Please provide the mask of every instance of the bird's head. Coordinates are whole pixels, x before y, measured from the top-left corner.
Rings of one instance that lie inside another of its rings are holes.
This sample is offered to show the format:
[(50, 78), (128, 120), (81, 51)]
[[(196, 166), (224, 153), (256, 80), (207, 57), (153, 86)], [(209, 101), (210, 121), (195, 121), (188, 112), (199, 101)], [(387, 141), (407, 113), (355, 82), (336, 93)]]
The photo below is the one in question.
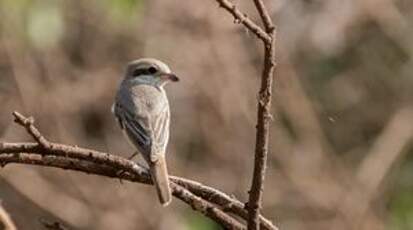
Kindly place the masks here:
[(175, 82), (179, 81), (179, 79), (176, 75), (172, 73), (169, 67), (164, 63), (156, 59), (150, 58), (143, 58), (131, 62), (128, 64), (126, 72), (125, 80), (135, 82), (139, 84), (148, 84), (153, 85), (159, 87), (163, 86), (170, 81)]

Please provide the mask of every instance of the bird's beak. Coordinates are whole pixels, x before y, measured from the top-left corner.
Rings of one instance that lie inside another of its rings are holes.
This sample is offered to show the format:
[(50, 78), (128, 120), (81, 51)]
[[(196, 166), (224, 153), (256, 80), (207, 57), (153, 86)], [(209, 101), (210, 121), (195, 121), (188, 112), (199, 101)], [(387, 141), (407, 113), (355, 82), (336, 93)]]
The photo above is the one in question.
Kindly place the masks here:
[(179, 79), (175, 74), (171, 73), (165, 73), (161, 75), (161, 79), (165, 80), (169, 80), (173, 82), (175, 82), (179, 81)]

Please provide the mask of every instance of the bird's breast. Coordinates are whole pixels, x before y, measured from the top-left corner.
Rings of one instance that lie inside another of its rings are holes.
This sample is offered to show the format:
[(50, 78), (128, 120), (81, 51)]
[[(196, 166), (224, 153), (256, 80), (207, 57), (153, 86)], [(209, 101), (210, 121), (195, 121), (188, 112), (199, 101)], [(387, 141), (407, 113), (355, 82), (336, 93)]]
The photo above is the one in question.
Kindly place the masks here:
[(154, 86), (141, 84), (142, 85), (134, 85), (129, 87), (125, 91), (127, 95), (126, 96), (130, 102), (131, 106), (135, 107), (135, 111), (139, 112), (150, 113), (156, 114), (162, 112), (165, 108), (165, 106), (168, 106), (168, 102), (164, 89), (155, 87)]

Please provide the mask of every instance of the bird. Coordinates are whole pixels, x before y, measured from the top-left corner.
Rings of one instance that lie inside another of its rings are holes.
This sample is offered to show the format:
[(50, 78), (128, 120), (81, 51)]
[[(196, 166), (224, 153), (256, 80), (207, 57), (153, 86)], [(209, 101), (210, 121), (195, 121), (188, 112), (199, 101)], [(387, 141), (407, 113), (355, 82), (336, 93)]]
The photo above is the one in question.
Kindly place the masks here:
[(112, 111), (124, 134), (131, 144), (136, 148), (148, 165), (152, 180), (157, 192), (161, 205), (166, 206), (170, 204), (171, 200), (171, 190), (169, 185), (168, 172), (165, 156), (169, 138), (170, 114), (170, 109), (168, 99), (165, 91), (164, 86), (170, 82), (176, 82), (180, 80), (170, 69), (166, 64), (159, 60), (152, 58), (141, 58), (128, 63), (123, 79), (120, 84), (115, 97), (115, 101), (112, 107)]

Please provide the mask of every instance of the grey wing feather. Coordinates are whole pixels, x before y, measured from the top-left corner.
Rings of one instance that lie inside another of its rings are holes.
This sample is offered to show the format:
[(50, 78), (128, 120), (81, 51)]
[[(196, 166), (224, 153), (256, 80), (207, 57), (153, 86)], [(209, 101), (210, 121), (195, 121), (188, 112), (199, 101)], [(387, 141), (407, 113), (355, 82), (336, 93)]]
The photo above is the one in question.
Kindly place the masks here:
[(159, 154), (165, 154), (166, 148), (168, 142), (169, 136), (169, 128), (170, 116), (169, 107), (165, 106), (161, 113), (158, 114), (152, 118), (150, 124), (151, 124), (151, 128), (153, 132), (153, 143), (151, 154), (151, 161), (153, 162), (157, 161)]
[(118, 120), (121, 128), (124, 130), (128, 137), (131, 141), (138, 149), (141, 153), (147, 156), (151, 153), (152, 144), (151, 131), (147, 128), (141, 124), (140, 120), (136, 118), (133, 114), (122, 108), (122, 106), (118, 104), (115, 105), (114, 113)]

